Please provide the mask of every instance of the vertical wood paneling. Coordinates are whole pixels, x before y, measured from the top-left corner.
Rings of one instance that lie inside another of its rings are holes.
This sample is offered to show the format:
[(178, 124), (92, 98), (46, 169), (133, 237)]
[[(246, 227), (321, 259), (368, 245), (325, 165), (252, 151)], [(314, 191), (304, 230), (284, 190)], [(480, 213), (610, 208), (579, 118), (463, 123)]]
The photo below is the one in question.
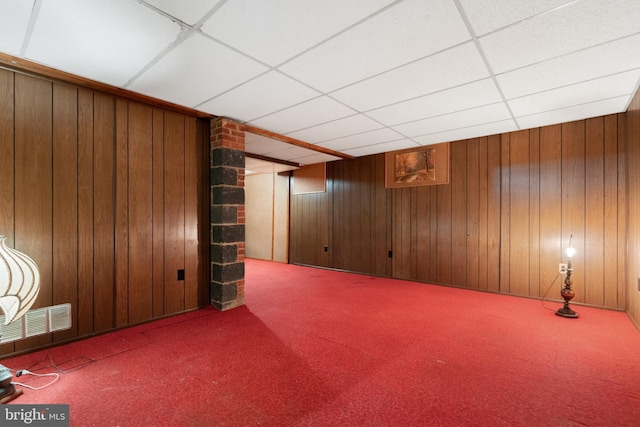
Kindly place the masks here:
[(477, 288), (484, 290), (488, 290), (489, 258), (488, 252), (489, 246), (488, 212), (489, 198), (488, 147), (488, 137), (483, 137), (478, 140), (478, 222), (478, 275)]
[[(638, 194), (636, 186), (632, 187), (629, 178), (630, 169), (628, 165), (633, 164), (629, 151), (637, 147), (640, 140), (640, 133), (635, 133), (640, 124), (638, 120), (637, 111), (640, 107), (640, 97), (637, 92), (627, 113), (632, 119), (618, 120), (618, 157), (617, 161), (618, 169), (618, 240), (618, 283), (626, 283), (626, 286), (617, 285), (617, 295), (618, 307), (623, 307), (628, 310), (636, 297), (640, 309), (640, 291), (634, 290), (633, 286), (636, 282), (636, 276), (631, 274), (627, 266), (637, 256), (628, 251), (635, 242), (628, 240), (628, 236), (638, 236), (630, 231), (630, 224), (639, 217), (631, 215), (631, 194)], [(640, 326), (640, 315), (634, 317), (636, 324)], [(631, 288), (627, 294), (628, 285), (631, 284)], [(634, 123), (636, 127), (631, 128)]]
[(529, 295), (534, 296), (541, 296), (540, 289), (540, 135), (539, 128), (529, 130), (529, 160), (530, 164), (529, 173), (529, 234)]
[[(112, 96), (96, 93), (93, 98), (94, 124), (93, 159), (89, 161), (93, 164), (93, 229), (92, 235), (93, 251), (89, 251), (93, 256), (93, 291), (94, 333), (109, 330), (115, 326), (115, 295), (114, 291), (115, 275), (115, 221), (114, 196), (116, 192), (115, 121), (115, 100)], [(91, 169), (91, 165), (87, 165), (87, 169)]]
[[(15, 206), (14, 179), (15, 174), (14, 167), (15, 150), (14, 139), (14, 101), (15, 97), (14, 90), (14, 73), (0, 69), (0, 201), (0, 235), (5, 235), (7, 238), (6, 242), (8, 246), (14, 247), (14, 225), (15, 221), (14, 210)], [(14, 343), (8, 343), (6, 344), (0, 344), (0, 355), (14, 352)]]
[(77, 237), (78, 217), (78, 176), (77, 169), (69, 166), (78, 164), (77, 148), (78, 130), (77, 103), (77, 89), (73, 87), (53, 84), (53, 235), (53, 251), (56, 255), (53, 259), (53, 283), (57, 284), (53, 290), (53, 304), (73, 303), (72, 308), (72, 324), (69, 330), (61, 331), (54, 334), (54, 341), (64, 340), (77, 336), (78, 326), (77, 308), (78, 284), (78, 241)]
[(510, 218), (509, 225), (509, 271), (508, 280), (510, 293), (518, 295), (529, 295), (530, 263), (529, 253), (530, 249), (530, 181), (529, 136), (529, 130), (510, 133), (509, 141), (509, 162), (508, 166), (509, 182), (509, 203), (508, 212)]
[(117, 98), (115, 108), (116, 120), (115, 124), (116, 130), (116, 159), (115, 232), (116, 279), (115, 288), (115, 319), (116, 327), (126, 326), (129, 322), (129, 246), (128, 211), (129, 207), (128, 174), (129, 163), (128, 156), (128, 121), (129, 117), (128, 110), (129, 104), (125, 101)]
[(456, 144), (451, 144), (451, 157), (450, 161), (451, 175), (451, 215), (452, 219), (451, 228), (452, 251), (451, 255), (452, 271), (451, 284), (458, 286), (464, 286), (467, 279), (467, 196), (467, 144), (465, 140)]
[(618, 169), (617, 164), (618, 152), (618, 118), (616, 114), (604, 117), (604, 137), (603, 160), (604, 174), (603, 193), (604, 197), (603, 204), (604, 213), (603, 226), (603, 261), (604, 265), (603, 276), (603, 289), (604, 296), (603, 305), (611, 307), (624, 308), (624, 304), (619, 304), (617, 297), (618, 282), (624, 282), (623, 278), (618, 278), (618, 261), (617, 257), (618, 237), (618, 196), (620, 192), (618, 188)]
[(501, 258), (501, 214), (500, 210), (502, 197), (501, 192), (501, 139), (499, 135), (489, 136), (487, 142), (487, 166), (488, 180), (487, 209), (487, 282), (488, 280), (487, 289), (491, 291), (498, 292), (501, 286), (500, 272)]
[(167, 113), (165, 117), (164, 140), (164, 155), (165, 159), (164, 172), (165, 218), (164, 243), (165, 258), (164, 256), (165, 273), (164, 306), (165, 314), (178, 312), (184, 310), (185, 298), (185, 282), (177, 280), (177, 270), (185, 268), (184, 240), (185, 236), (185, 194), (184, 190), (185, 174), (184, 164), (185, 160), (184, 136), (185, 132), (183, 117), (175, 114)]
[(185, 200), (184, 204), (185, 208), (184, 240), (185, 248), (185, 300), (184, 309), (197, 309), (199, 302), (198, 285), (203, 279), (200, 274), (199, 267), (199, 242), (198, 229), (199, 211), (202, 201), (198, 199), (202, 189), (199, 177), (199, 173), (203, 166), (199, 153), (202, 135), (199, 131), (197, 119), (185, 118)]
[[(105, 331), (163, 315), (163, 310), (152, 312), (154, 297), (163, 308), (163, 281), (160, 292), (153, 292), (151, 268), (159, 261), (161, 272), (165, 243), (164, 239), (152, 241), (152, 236), (167, 226), (164, 212), (153, 218), (153, 201), (159, 199), (163, 210), (164, 189), (153, 185), (155, 181), (163, 182), (165, 171), (176, 184), (172, 208), (180, 212), (171, 227), (177, 234), (175, 260), (182, 256), (181, 267), (192, 272), (187, 277), (190, 286), (189, 309), (208, 302), (208, 280), (204, 269), (199, 270), (199, 257), (209, 254), (199, 246), (199, 240), (208, 238), (208, 226), (199, 227), (198, 218), (208, 216), (208, 206), (202, 207), (208, 190), (203, 186), (202, 157), (205, 141), (202, 121), (174, 114), (181, 127), (178, 131), (182, 154), (168, 153), (168, 159), (163, 159), (163, 112), (153, 112), (161, 128), (153, 127), (152, 108), (91, 90), (0, 69), (0, 195), (5, 199), (0, 207), (0, 232), (9, 235), (7, 243), (33, 257), (40, 269), (41, 289), (35, 308), (70, 302), (72, 306), (72, 329), (43, 335), (0, 346), (1, 355), (32, 349), (58, 341)], [(154, 148), (158, 148), (161, 161), (154, 164)], [(184, 296), (177, 310), (185, 310)], [(177, 167), (180, 172), (177, 177), (172, 171)], [(169, 164), (166, 172), (164, 161)]]
[(453, 254), (452, 247), (452, 196), (451, 191), (452, 185), (437, 185), (437, 238), (437, 262), (435, 280), (436, 283), (445, 284), (451, 283), (452, 273), (452, 258)]
[[(78, 165), (77, 169), (78, 193), (78, 236), (84, 236), (78, 239), (78, 285), (77, 329), (79, 335), (85, 335), (94, 332), (94, 317), (101, 317), (96, 311), (102, 310), (102, 306), (94, 307), (94, 293), (99, 287), (95, 285), (94, 280), (99, 275), (94, 275), (94, 240), (95, 236), (94, 223), (94, 165), (94, 95), (92, 91), (81, 89), (78, 93), (78, 128), (77, 151)], [(112, 252), (113, 248), (107, 248)]]
[(573, 235), (573, 246), (577, 251), (573, 261), (573, 287), (576, 291), (575, 302), (585, 302), (585, 193), (585, 121), (578, 121), (562, 124), (562, 191), (563, 195), (562, 208), (562, 245), (563, 251), (567, 248), (570, 240), (570, 235)]
[(152, 285), (153, 293), (153, 316), (160, 316), (165, 315), (165, 279), (173, 280), (176, 277), (165, 277), (164, 243), (165, 237), (165, 176), (164, 161), (165, 157), (164, 130), (165, 125), (164, 118), (164, 112), (153, 109), (153, 132), (152, 136), (153, 142), (153, 202), (152, 200), (153, 208), (152, 224), (153, 230), (153, 273)]
[(540, 207), (540, 285), (542, 297), (558, 299), (563, 280), (558, 273), (558, 263), (563, 262), (561, 241), (562, 183), (561, 159), (562, 155), (561, 144), (561, 125), (556, 125), (540, 128), (540, 192), (542, 200)]
[[(52, 82), (16, 73), (15, 81), (15, 248), (31, 257), (38, 265), (41, 281), (39, 294), (33, 308), (50, 306), (53, 302), (53, 266), (52, 181), (53, 177), (52, 164), (52, 115)], [(52, 338), (49, 334), (15, 342), (16, 351), (50, 343)]]
[(501, 136), (500, 151), (501, 184), (500, 191), (501, 196), (500, 201), (500, 224), (501, 228), (500, 233), (500, 270), (499, 291), (505, 293), (510, 293), (511, 285), (511, 277), (510, 270), (511, 262), (510, 257), (511, 206), (511, 170), (509, 166), (511, 162), (510, 139), (511, 134), (504, 134)]
[(605, 212), (604, 199), (604, 117), (599, 117), (586, 120), (585, 136), (586, 140), (585, 189), (589, 201), (588, 206), (585, 210), (585, 259), (590, 261), (584, 266), (585, 274), (585, 301), (589, 304), (600, 306), (604, 305), (604, 216)]
[(474, 139), (467, 142), (467, 228), (466, 255), (466, 287), (478, 289), (479, 285), (480, 239), (480, 177), (479, 154), (480, 144), (478, 139)]

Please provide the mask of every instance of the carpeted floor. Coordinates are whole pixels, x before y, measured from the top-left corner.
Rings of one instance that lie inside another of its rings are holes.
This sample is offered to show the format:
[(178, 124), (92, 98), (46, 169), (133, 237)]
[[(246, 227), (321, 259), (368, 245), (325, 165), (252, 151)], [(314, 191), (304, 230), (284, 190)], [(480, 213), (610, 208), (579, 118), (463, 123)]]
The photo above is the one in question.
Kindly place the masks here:
[[(14, 403), (70, 403), (71, 426), (401, 426), (640, 426), (640, 334), (625, 313), (579, 307), (580, 319), (564, 319), (553, 314), (560, 304), (499, 295), (252, 260), (246, 260), (246, 306), (222, 313), (209, 308), (1, 362), (12, 369), (26, 369), (38, 373), (64, 371), (58, 382), (40, 391), (26, 390)], [(39, 386), (50, 379), (27, 376), (16, 379)]]

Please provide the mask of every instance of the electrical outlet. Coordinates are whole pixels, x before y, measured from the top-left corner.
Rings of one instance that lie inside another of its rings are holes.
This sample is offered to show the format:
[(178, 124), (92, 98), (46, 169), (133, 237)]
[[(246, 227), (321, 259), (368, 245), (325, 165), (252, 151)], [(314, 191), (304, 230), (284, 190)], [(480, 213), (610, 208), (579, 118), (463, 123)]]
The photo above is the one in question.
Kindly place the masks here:
[(566, 274), (567, 272), (567, 264), (565, 263), (559, 263), (559, 273), (562, 274)]

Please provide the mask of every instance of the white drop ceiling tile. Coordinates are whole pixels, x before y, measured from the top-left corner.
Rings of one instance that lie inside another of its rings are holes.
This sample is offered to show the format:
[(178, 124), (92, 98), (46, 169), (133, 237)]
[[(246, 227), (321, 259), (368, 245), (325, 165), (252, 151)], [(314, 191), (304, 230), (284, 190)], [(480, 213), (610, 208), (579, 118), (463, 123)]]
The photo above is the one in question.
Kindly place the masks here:
[(518, 117), (549, 111), (592, 102), (619, 96), (632, 94), (640, 77), (640, 69), (577, 84), (514, 99), (508, 101), (513, 114)]
[(353, 116), (347, 117), (292, 133), (287, 135), (293, 138), (299, 139), (311, 143), (317, 143), (341, 137), (347, 135), (352, 135), (377, 129), (383, 126), (374, 120), (362, 114), (358, 114)]
[(243, 121), (249, 121), (305, 101), (320, 95), (318, 92), (276, 71), (271, 71), (197, 106), (201, 110), (216, 115), (228, 117)]
[(360, 111), (365, 111), (391, 104), (484, 78), (489, 76), (488, 70), (474, 43), (466, 43), (460, 46), (450, 49), (347, 87), (332, 93), (332, 96)]
[(262, 1), (247, 0), (228, 1), (206, 21), (201, 29), (215, 38), (273, 66), (279, 64), (328, 38), (361, 20), (392, 2), (392, 0), (351, 1), (333, 0), (300, 1), (296, 0)]
[(128, 89), (160, 98), (182, 105), (193, 107), (208, 99), (234, 87), (266, 71), (266, 67), (198, 33), (194, 32), (180, 44), (175, 47), (165, 56), (129, 85)]
[(408, 137), (414, 137), (457, 129), (505, 120), (512, 117), (503, 102), (470, 109), (399, 125), (391, 127), (395, 130)]
[(412, 138), (422, 145), (427, 145), (445, 142), (455, 141), (479, 137), (499, 134), (519, 130), (516, 124), (512, 119), (495, 122), (442, 132)]
[(355, 157), (359, 157), (369, 155), (382, 153), (408, 148), (418, 147), (419, 145), (415, 142), (409, 139), (403, 139), (394, 141), (378, 144), (359, 147), (350, 149), (343, 151), (343, 153), (348, 154)]
[(640, 30), (640, 10), (637, 0), (619, 0), (614, 4), (598, 0), (583, 0), (572, 3), (548, 13), (542, 14), (502, 30), (490, 34), (479, 39), (483, 49), (495, 73), (499, 73), (575, 51), (636, 33)]
[(304, 156), (291, 159), (291, 161), (299, 163), (301, 166), (328, 162), (338, 160), (342, 158), (322, 153), (317, 153)]
[(355, 114), (355, 111), (332, 99), (322, 96), (264, 117), (251, 121), (252, 125), (274, 132), (282, 134), (288, 134), (309, 127), (332, 121)]
[(251, 153), (261, 155), (266, 155), (269, 153), (282, 150), (291, 146), (281, 141), (280, 141), (265, 137), (260, 135), (250, 134), (249, 132), (245, 132), (245, 151)]
[(78, 75), (118, 86), (123, 85), (176, 39), (180, 33), (181, 27), (170, 19), (157, 13), (137, 2), (128, 0), (94, 1), (90, 2), (82, 0), (57, 0), (41, 2), (40, 11), (25, 56), (29, 59)]
[(289, 161), (294, 161), (293, 159), (307, 156), (318, 153), (312, 150), (297, 146), (287, 144), (286, 147), (276, 151), (271, 152), (267, 154), (268, 157), (272, 157), (278, 159)]
[(324, 92), (329, 92), (352, 83), (391, 69), (469, 40), (470, 35), (453, 2), (449, 0), (405, 0), (351, 29), (298, 57), (281, 67), (282, 71)]
[(262, 173), (267, 173), (271, 174), (281, 172), (298, 169), (297, 167), (283, 164), (281, 163), (276, 163), (263, 160), (246, 157), (245, 160), (245, 174), (248, 175)]
[(362, 133), (339, 138), (329, 141), (317, 144), (318, 146), (342, 152), (344, 150), (367, 145), (379, 144), (400, 139), (404, 137), (397, 132), (389, 128), (383, 128), (376, 130)]
[(0, 2), (0, 51), (8, 53), (12, 55), (18, 55), (20, 51), (27, 29), (32, 9), (34, 5), (34, 1), (16, 0), (6, 0)]
[(463, 8), (475, 32), (476, 36), (480, 36), (487, 33), (536, 15), (576, 0), (547, 0), (525, 1), (501, 0), (480, 1), (474, 0), (460, 0)]
[(640, 67), (640, 33), (632, 36), (549, 60), (495, 76), (506, 98), (513, 98), (563, 86)]
[(221, 1), (219, 0), (192, 0), (186, 1), (164, 0), (143, 0), (147, 3), (150, 4), (189, 25), (193, 25), (201, 19)]
[(538, 127), (567, 122), (588, 118), (623, 112), (629, 100), (630, 96), (627, 95), (571, 107), (522, 117), (517, 117), (517, 121), (521, 129)]
[(414, 121), (439, 115), (499, 102), (502, 98), (491, 78), (482, 80), (406, 101), (377, 109), (366, 113), (369, 116), (388, 126)]

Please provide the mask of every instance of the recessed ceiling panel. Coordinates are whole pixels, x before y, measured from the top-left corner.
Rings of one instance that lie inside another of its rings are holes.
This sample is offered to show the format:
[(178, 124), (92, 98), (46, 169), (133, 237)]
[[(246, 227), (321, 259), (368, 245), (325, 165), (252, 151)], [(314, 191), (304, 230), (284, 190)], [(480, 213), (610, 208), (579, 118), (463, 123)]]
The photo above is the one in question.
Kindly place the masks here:
[(375, 145), (370, 145), (351, 149), (344, 151), (347, 154), (357, 157), (375, 154), (384, 153), (390, 151), (398, 150), (407, 148), (418, 147), (419, 145), (415, 142), (409, 139), (402, 139), (394, 141), (383, 143)]
[(391, 127), (407, 137), (413, 137), (478, 125), (485, 123), (490, 123), (505, 120), (512, 117), (503, 102), (498, 103), (466, 110), (404, 124)]
[(25, 37), (32, 9), (34, 5), (33, 1), (17, 0), (6, 0), (0, 2), (0, 51), (14, 55), (18, 55)]
[(221, 0), (190, 0), (186, 1), (164, 0), (143, 0), (147, 3), (154, 6), (163, 11), (175, 17), (185, 23), (191, 25), (196, 24), (207, 13), (215, 7)]
[(479, 39), (494, 72), (499, 73), (548, 59), (636, 33), (640, 31), (640, 10), (637, 0), (622, 0), (612, 3), (600, 0), (584, 0), (571, 3), (548, 13), (540, 15)]
[(614, 98), (552, 111), (517, 118), (518, 123), (522, 129), (549, 125), (578, 120), (593, 117), (617, 113), (623, 111), (629, 100), (629, 96), (622, 96)]
[(605, 44), (542, 62), (499, 75), (496, 78), (503, 92), (508, 99), (530, 94), (616, 73), (633, 69), (640, 68), (640, 34), (638, 34)]
[(518, 130), (517, 126), (513, 120), (509, 119), (510, 120), (505, 120), (457, 129), (422, 136), (414, 138), (412, 138), (422, 145), (429, 145), (444, 142), (448, 142), (504, 133)]
[(365, 111), (435, 92), (447, 88), (488, 77), (489, 73), (483, 60), (473, 43), (467, 43), (460, 46), (434, 55), (350, 86), (332, 93), (333, 97), (352, 106), (360, 111)]
[(503, 0), (477, 1), (479, 0), (460, 0), (464, 10), (473, 28), (476, 35), (479, 36), (544, 12), (576, 0), (547, 0), (525, 1)]
[(178, 24), (135, 1), (125, 0), (95, 1), (73, 0), (42, 1), (40, 10), (25, 56), (34, 61), (46, 64), (55, 68), (118, 86), (123, 85), (177, 38), (181, 30)]
[(372, 0), (364, 1), (324, 0), (307, 1), (291, 0), (267, 1), (237, 0), (227, 2), (203, 24), (202, 30), (221, 41), (273, 66), (281, 63), (330, 37), (389, 4), (393, 0)]
[(389, 128), (383, 128), (376, 130), (357, 134), (343, 137), (317, 144), (319, 146), (326, 148), (343, 152), (348, 149), (370, 145), (374, 145), (386, 142), (398, 140), (404, 138), (399, 133)]
[(311, 143), (317, 143), (333, 139), (347, 135), (352, 135), (376, 129), (381, 128), (381, 124), (370, 118), (361, 114), (356, 115), (337, 120), (317, 126), (312, 127), (296, 132), (291, 133), (286, 136), (288, 136)]
[(630, 95), (630, 88), (634, 88), (640, 77), (640, 69), (628, 72), (614, 75), (581, 83), (510, 100), (509, 104), (513, 113), (517, 117), (540, 113), (546, 111), (554, 110), (610, 98), (622, 95)]
[(251, 122), (251, 124), (277, 133), (286, 134), (306, 128), (335, 120), (355, 114), (355, 111), (325, 96), (323, 96), (286, 109)]
[(234, 118), (244, 121), (249, 121), (286, 108), (318, 96), (318, 92), (291, 79), (275, 71), (271, 71), (198, 106), (200, 110), (216, 115)]
[(133, 82), (128, 89), (138, 92), (155, 96), (182, 105), (193, 107), (266, 71), (266, 67), (198, 33), (192, 33), (189, 37), (177, 46)]
[(321, 91), (328, 92), (432, 54), (470, 39), (470, 35), (453, 2), (449, 0), (406, 0), (396, 4), (392, 7), (293, 60), (281, 67), (283, 71)]
[(502, 99), (492, 79), (482, 80), (435, 93), (367, 112), (367, 115), (389, 126), (408, 122), (476, 107), (501, 101)]

